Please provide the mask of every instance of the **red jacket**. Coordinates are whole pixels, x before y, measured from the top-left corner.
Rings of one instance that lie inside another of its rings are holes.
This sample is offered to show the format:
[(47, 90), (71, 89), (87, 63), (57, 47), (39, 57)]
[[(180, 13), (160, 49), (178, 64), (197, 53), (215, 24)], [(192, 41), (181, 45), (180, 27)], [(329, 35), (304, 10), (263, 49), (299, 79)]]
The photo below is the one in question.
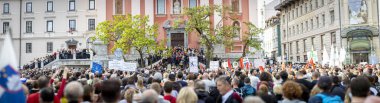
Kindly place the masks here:
[(170, 95), (166, 95), (165, 97), (164, 95), (164, 99), (170, 101), (170, 103), (176, 103), (176, 98)]
[[(62, 79), (62, 83), (61, 84), (58, 92), (56, 96), (55, 94), (54, 101), (54, 103), (60, 103), (60, 99), (63, 95), (64, 89), (66, 83), (66, 79)], [(27, 99), (27, 103), (40, 103), (39, 99), (40, 95), (40, 93), (38, 92), (36, 93), (30, 94)], [(51, 83), (55, 80), (50, 80), (50, 84)]]

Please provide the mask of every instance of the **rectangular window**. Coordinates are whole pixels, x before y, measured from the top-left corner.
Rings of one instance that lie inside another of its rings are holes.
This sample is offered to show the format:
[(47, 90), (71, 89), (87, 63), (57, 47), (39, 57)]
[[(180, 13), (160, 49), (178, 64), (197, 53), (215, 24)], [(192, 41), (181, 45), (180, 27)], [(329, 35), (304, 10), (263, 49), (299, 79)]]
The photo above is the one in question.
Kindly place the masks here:
[(53, 21), (47, 21), (47, 32), (53, 32)]
[(304, 55), (304, 62), (307, 62), (307, 55)]
[(308, 4), (306, 2), (304, 8), (305, 6), (305, 13), (309, 12), (308, 11)]
[(31, 13), (32, 11), (32, 2), (27, 2), (26, 5), (26, 11), (27, 13)]
[(297, 60), (299, 63), (300, 59), (300, 56), (297, 56)]
[(320, 7), (319, 6), (318, 1), (320, 0), (315, 0), (316, 8)]
[(333, 32), (331, 34), (331, 43), (334, 44), (336, 43), (336, 34), (337, 33)]
[(331, 10), (330, 13), (330, 18), (331, 22), (329, 23), (333, 24), (335, 19), (335, 17), (334, 10)]
[(88, 30), (90, 31), (95, 30), (95, 19), (89, 19), (88, 22)]
[(197, 6), (197, 0), (189, 0), (189, 8), (192, 8)]
[(303, 13), (303, 7), (301, 3), (300, 10), (300, 15), (304, 14)]
[(53, 10), (53, 1), (47, 1), (47, 12), (52, 12)]
[(317, 23), (316, 27), (319, 28), (319, 17), (316, 17), (316, 23), (317, 21), (316, 25)]
[(283, 23), (285, 23), (285, 16), (284, 14), (282, 19)]
[(322, 14), (322, 26), (326, 25), (325, 24), (325, 14)]
[(89, 0), (89, 10), (94, 10), (95, 8), (95, 0)]
[(4, 35), (7, 31), (9, 27), (9, 22), (3, 22), (3, 33)]
[(69, 20), (69, 29), (72, 31), (76, 31), (76, 20)]
[(303, 42), (303, 52), (306, 52), (306, 39), (304, 39)]
[(313, 19), (310, 20), (311, 26), (310, 24), (312, 30), (313, 28), (314, 30)]
[(300, 32), (301, 31), (302, 34), (304, 32), (303, 28), (304, 29), (303, 25), (304, 26), (302, 22), (300, 26), (301, 28)]
[(309, 8), (310, 10), (308, 11), (312, 11), (313, 9), (313, 4), (312, 0), (310, 2), (310, 7)]
[(51, 53), (53, 50), (53, 42), (47, 42), (47, 53)]
[(3, 6), (3, 12), (4, 14), (8, 14), (9, 12), (9, 3), (4, 3)]
[(26, 21), (26, 33), (32, 33), (32, 21)]
[(296, 26), (297, 30), (297, 34), (300, 34), (299, 25)]
[(32, 53), (32, 43), (26, 43), (26, 53)]
[(164, 0), (157, 0), (157, 14), (165, 14), (165, 5), (166, 1)]
[(324, 42), (323, 44), (324, 35), (321, 35), (320, 43), (321, 41), (320, 45), (322, 51), (323, 49)]
[(299, 53), (299, 42), (297, 40), (296, 45), (296, 52)]
[(321, 0), (321, 6), (324, 6), (324, 0)]
[(289, 52), (291, 56), (293, 54), (292, 50), (292, 46), (293, 46), (291, 42), (289, 46), (291, 46), (289, 48)]
[(75, 0), (70, 0), (69, 3), (69, 11), (75, 11)]
[(305, 24), (306, 29), (304, 30), (308, 31), (309, 30), (308, 25), (309, 25), (307, 20)]
[(312, 37), (311, 40), (312, 47), (314, 50), (314, 41), (315, 37)]

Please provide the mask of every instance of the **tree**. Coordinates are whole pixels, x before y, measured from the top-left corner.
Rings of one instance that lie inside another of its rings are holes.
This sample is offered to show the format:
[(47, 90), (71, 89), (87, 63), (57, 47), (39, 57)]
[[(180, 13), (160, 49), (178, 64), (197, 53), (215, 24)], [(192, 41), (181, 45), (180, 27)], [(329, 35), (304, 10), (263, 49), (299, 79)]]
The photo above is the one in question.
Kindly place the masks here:
[(253, 24), (249, 22), (244, 22), (245, 26), (246, 24), (248, 28), (248, 31), (244, 33), (247, 35), (244, 35), (242, 42), (243, 40), (243, 50), (242, 57), (245, 57), (247, 53), (248, 50), (247, 49), (248, 47), (252, 47), (256, 49), (256, 50), (260, 50), (261, 49), (261, 45), (262, 41), (260, 39), (259, 41), (258, 35), (263, 32), (263, 29), (261, 29), (257, 27)]
[[(225, 20), (226, 17), (224, 11), (228, 10), (223, 7), (215, 5), (212, 6), (199, 6), (191, 8), (185, 8), (183, 15), (187, 16), (188, 20), (186, 22), (185, 28), (186, 32), (191, 32), (195, 31), (198, 36), (199, 34), (201, 46), (202, 45), (204, 45), (206, 50), (205, 57), (206, 55), (206, 65), (210, 61), (213, 55), (214, 47), (217, 44), (224, 44), (228, 45), (232, 44), (231, 38), (236, 37), (236, 34), (232, 33), (231, 30), (236, 28), (227, 25), (221, 27), (215, 28), (210, 24), (212, 23), (209, 18), (210, 16), (214, 15), (215, 12), (218, 12), (218, 15), (222, 17), (222, 20)], [(175, 27), (179, 25), (178, 24), (184, 22), (182, 21), (177, 20), (175, 23)], [(218, 24), (223, 21), (218, 21), (219, 22)]]
[(106, 21), (99, 23), (98, 27), (96, 29), (96, 33), (95, 38), (98, 38), (106, 43), (114, 43), (112, 50), (113, 51), (117, 48), (121, 48), (125, 54), (126, 53), (128, 52), (133, 48), (139, 53), (141, 66), (144, 67), (144, 63), (143, 56), (144, 53), (149, 53), (152, 51), (156, 51), (157, 47), (159, 47), (159, 46), (155, 39), (157, 36), (157, 26), (155, 25), (149, 25), (147, 24), (148, 20), (148, 16), (144, 16), (136, 15), (135, 16), (129, 15), (123, 16), (125, 15), (121, 15), (119, 16), (115, 16), (113, 17), (113, 21)]

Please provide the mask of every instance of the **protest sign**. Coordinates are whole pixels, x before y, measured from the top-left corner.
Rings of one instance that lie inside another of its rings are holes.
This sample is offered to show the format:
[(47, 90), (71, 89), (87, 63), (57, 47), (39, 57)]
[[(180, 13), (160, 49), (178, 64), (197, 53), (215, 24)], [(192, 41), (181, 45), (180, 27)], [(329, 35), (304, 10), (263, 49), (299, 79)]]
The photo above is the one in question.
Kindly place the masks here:
[(198, 73), (198, 58), (196, 57), (189, 57), (189, 66), (190, 72), (197, 73)]
[(120, 64), (122, 64), (122, 65), (120, 69), (122, 71), (136, 71), (137, 65), (137, 63), (125, 62), (124, 62)]
[(211, 70), (215, 70), (219, 68), (219, 61), (210, 61), (210, 68)]

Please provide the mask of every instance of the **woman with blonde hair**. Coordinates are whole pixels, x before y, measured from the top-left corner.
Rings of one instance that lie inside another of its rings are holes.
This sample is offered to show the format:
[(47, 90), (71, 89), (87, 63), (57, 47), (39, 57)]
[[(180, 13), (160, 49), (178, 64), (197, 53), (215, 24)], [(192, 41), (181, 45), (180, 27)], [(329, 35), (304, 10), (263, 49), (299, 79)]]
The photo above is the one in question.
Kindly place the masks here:
[(124, 95), (124, 97), (125, 99), (120, 101), (119, 103), (133, 103), (133, 97), (136, 91), (136, 90), (132, 88), (128, 88), (130, 89), (127, 89)]
[(143, 79), (141, 78), (139, 78), (136, 84), (136, 87), (141, 94), (144, 90), (145, 91), (146, 88), (144, 87), (143, 83)]
[(189, 87), (185, 87), (181, 89), (177, 97), (176, 102), (177, 103), (197, 103), (198, 99), (197, 95), (194, 90), (193, 88)]

